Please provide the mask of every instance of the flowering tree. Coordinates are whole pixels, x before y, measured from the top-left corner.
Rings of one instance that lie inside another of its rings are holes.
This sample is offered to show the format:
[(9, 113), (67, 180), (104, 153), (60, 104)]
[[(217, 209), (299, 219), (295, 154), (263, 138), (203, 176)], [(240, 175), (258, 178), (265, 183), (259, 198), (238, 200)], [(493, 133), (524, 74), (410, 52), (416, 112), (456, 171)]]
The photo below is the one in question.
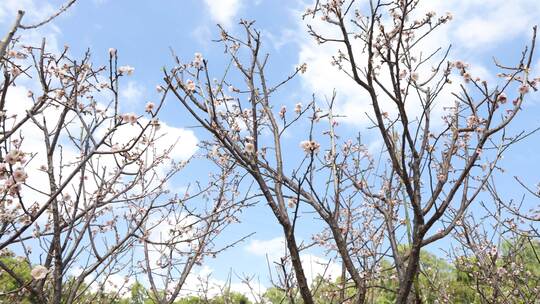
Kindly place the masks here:
[[(341, 1), (330, 1), (307, 13), (320, 16), (327, 22), (339, 28), (342, 37), (334, 39), (319, 35), (315, 29), (310, 26), (310, 34), (321, 43), (330, 42), (341, 43), (346, 50), (335, 57), (334, 63), (345, 71), (369, 96), (373, 109), (373, 121), (383, 139), (391, 169), (383, 175), (382, 182), (374, 186), (383, 188), (377, 193), (369, 180), (354, 175), (358, 189), (376, 204), (395, 206), (386, 211), (391, 214), (402, 208), (412, 210), (412, 219), (408, 224), (410, 241), (408, 250), (403, 254), (398, 251), (396, 233), (400, 230), (390, 226), (388, 234), (399, 282), (397, 303), (405, 303), (418, 273), (418, 264), (421, 248), (446, 236), (461, 224), (468, 208), (486, 188), (503, 154), (510, 145), (521, 139), (521, 134), (512, 137), (504, 131), (520, 110), (526, 95), (539, 79), (529, 76), (535, 45), (536, 27), (534, 31), (531, 46), (523, 51), (522, 56), (516, 65), (497, 65), (501, 70), (502, 81), (494, 85), (470, 74), (469, 65), (461, 61), (446, 62), (448, 51), (437, 59), (438, 49), (426, 55), (416, 47), (439, 26), (451, 20), (451, 14), (437, 18), (431, 11), (422, 16), (415, 12), (420, 1), (398, 1), (391, 3), (372, 2), (367, 12), (351, 9), (352, 4)], [(453, 92), (452, 100), (444, 100), (447, 85), (452, 83), (453, 70), (463, 79), (458, 91)], [(435, 128), (433, 110), (444, 102), (445, 111), (441, 128)], [(352, 40), (360, 40), (367, 56), (360, 56)], [(420, 107), (411, 110), (407, 105)]]
[[(177, 66), (165, 73), (166, 85), (195, 119), (211, 134), (213, 139), (207, 143), (210, 158), (224, 166), (236, 166), (252, 177), (260, 193), (283, 228), (288, 254), (284, 261), (291, 261), (295, 281), (292, 286), (286, 278), (282, 288), (289, 291), (297, 287), (304, 303), (314, 303), (312, 291), (306, 280), (299, 253), (303, 249), (294, 236), (301, 203), (313, 209), (326, 225), (325, 231), (314, 236), (316, 242), (337, 253), (343, 263), (341, 301), (365, 302), (371, 290), (384, 287), (376, 284), (383, 275), (395, 280), (395, 303), (421, 302), (423, 298), (418, 278), (422, 271), (420, 260), (422, 248), (467, 227), (468, 210), (492, 189), (499, 161), (510, 146), (528, 134), (509, 135), (507, 128), (518, 115), (527, 96), (539, 80), (530, 75), (535, 45), (536, 27), (530, 47), (525, 48), (517, 63), (509, 65), (495, 64), (501, 71), (498, 83), (490, 83), (471, 74), (469, 64), (459, 60), (449, 61), (450, 48), (442, 52), (440, 48), (427, 53), (420, 46), (436, 29), (452, 19), (451, 13), (438, 18), (434, 12), (420, 12), (419, 1), (370, 1), (367, 7), (353, 1), (320, 1), (305, 13), (305, 18), (320, 16), (326, 27), (336, 27), (335, 36), (320, 34), (316, 25), (308, 25), (309, 33), (320, 44), (337, 44), (340, 48), (331, 62), (363, 90), (372, 107), (368, 117), (385, 144), (378, 163), (359, 139), (341, 139), (337, 127), (341, 113), (335, 113), (336, 94), (322, 107), (314, 100), (306, 106), (298, 104), (290, 115), (285, 107), (271, 101), (277, 90), (307, 67), (302, 65), (282, 82), (270, 84), (264, 75), (269, 56), (262, 51), (260, 33), (253, 29), (251, 22), (241, 21), (246, 38), (234, 37), (222, 29), (221, 38), (231, 62), (224, 74), (211, 80), (207, 61), (199, 54), (185, 65), (177, 59)], [(297, 163), (287, 163), (283, 154), (288, 149), (283, 138), (286, 132), (300, 133), (301, 128), (290, 129), (305, 119), (309, 120), (300, 147), (306, 155)], [(356, 292), (354, 296), (346, 296), (350, 281)], [(328, 125), (319, 133), (319, 121), (327, 121)], [(388, 256), (393, 262), (385, 268), (383, 263)], [(288, 294), (289, 301), (294, 303), (294, 295)], [(240, 77), (242, 84), (234, 83)]]
[[(294, 195), (284, 194), (282, 180), (285, 176), (280, 141), (281, 134), (277, 120), (273, 115), (270, 103), (270, 93), (278, 88), (281, 84), (269, 88), (264, 77), (264, 62), (259, 59), (260, 41), (259, 33), (253, 30), (250, 23), (243, 22), (247, 37), (245, 41), (232, 37), (223, 30), (222, 39), (231, 58), (231, 62), (245, 78), (246, 90), (237, 89), (225, 79), (226, 73), (222, 79), (211, 82), (206, 63), (201, 54), (195, 54), (195, 58), (189, 63), (183, 64), (177, 59), (177, 66), (165, 74), (166, 85), (205, 129), (213, 134), (214, 140), (206, 143), (209, 158), (224, 168), (243, 167), (253, 178), (262, 196), (268, 204), (279, 223), (282, 226), (298, 286), (304, 300), (309, 303), (310, 295), (308, 283), (301, 265), (299, 245), (296, 241), (294, 230), (297, 213), (290, 215), (286, 201), (295, 199)], [(273, 144), (273, 154), (266, 154), (266, 149), (258, 139), (262, 128), (270, 130)], [(239, 99), (227, 96), (227, 89), (238, 94), (247, 94), (250, 103), (244, 106)], [(247, 48), (250, 60), (246, 66), (236, 54), (241, 47)], [(299, 67), (290, 78), (302, 71), (304, 67)], [(305, 111), (299, 107), (299, 113)], [(275, 166), (270, 167), (270, 160)]]
[[(49, 22), (76, 2), (69, 1), (54, 15), (35, 25), (22, 25), (23, 12), (19, 12), (14, 25), (0, 43), (0, 192), (0, 282), (8, 276), (11, 287), (0, 299), (45, 303), (72, 303), (115, 302), (130, 287), (133, 299), (172, 304), (185, 293), (186, 279), (196, 266), (245, 239), (248, 234), (220, 247), (216, 241), (227, 226), (240, 221), (239, 212), (259, 200), (265, 202), (281, 227), (288, 252), (275, 264), (278, 275), (265, 295), (255, 292), (250, 278), (243, 279), (257, 302), (358, 303), (381, 301), (401, 303), (444, 302), (504, 303), (537, 300), (539, 273), (538, 210), (524, 210), (522, 203), (507, 199), (497, 189), (502, 157), (511, 146), (535, 132), (511, 134), (510, 127), (540, 79), (531, 74), (537, 28), (533, 29), (532, 42), (513, 64), (494, 63), (501, 73), (493, 84), (473, 74), (470, 64), (454, 58), (449, 47), (426, 51), (424, 42), (453, 16), (422, 11), (419, 0), (374, 1), (337, 0), (319, 1), (304, 14), (310, 36), (320, 44), (338, 48), (332, 62), (369, 101), (368, 126), (350, 138), (340, 126), (339, 91), (321, 101), (314, 97), (291, 108), (275, 100), (280, 91), (309, 68), (303, 63), (275, 84), (265, 76), (271, 58), (264, 52), (261, 35), (248, 20), (240, 23), (244, 35), (233, 35), (221, 28), (221, 39), (229, 65), (221, 75), (211, 75), (209, 62), (198, 52), (186, 62), (175, 56), (175, 66), (164, 70), (164, 84), (157, 87), (161, 101), (148, 103), (137, 113), (125, 111), (119, 92), (122, 80), (136, 72), (130, 65), (118, 66), (117, 50), (110, 48), (108, 65), (95, 67), (88, 51), (81, 59), (72, 58), (67, 47), (59, 54), (48, 53), (45, 39), (40, 46), (24, 46), (17, 40), (17, 30), (30, 30)], [(201, 157), (214, 166), (207, 183), (195, 181), (180, 194), (167, 191), (172, 179), (190, 160), (174, 158), (176, 136), (173, 129), (157, 119), (168, 95), (172, 95), (210, 136), (200, 143)], [(301, 253), (311, 247), (321, 248), (341, 261), (341, 276), (332, 282), (321, 276), (310, 283)], [(297, 229), (305, 214), (313, 214), (323, 224), (308, 243), (299, 239)], [(443, 239), (452, 239), (448, 255), (454, 262), (452, 267), (425, 251), (425, 247)], [(225, 286), (216, 298), (203, 286), (201, 302), (247, 301)], [(361, 136), (374, 131), (383, 141), (380, 153), (369, 149)], [(516, 177), (525, 191), (538, 199), (538, 191)], [(149, 283), (144, 287), (130, 278), (141, 276)], [(483, 209), (482, 216), (469, 211)]]
[[(29, 298), (34, 303), (92, 303), (107, 292), (111, 301), (123, 294), (132, 280), (129, 276), (145, 272), (149, 279), (155, 299), (160, 303), (173, 303), (193, 266), (227, 248), (215, 248), (214, 240), (227, 225), (236, 222), (235, 213), (244, 205), (235, 192), (223, 191), (234, 189), (236, 177), (227, 170), (216, 172), (207, 185), (194, 182), (185, 193), (169, 194), (168, 186), (173, 176), (187, 164), (188, 160), (173, 157), (178, 134), (170, 134), (175, 130), (161, 123), (157, 117), (170, 90), (159, 88), (162, 98), (158, 103), (150, 102), (140, 111), (146, 114), (125, 113), (119, 95), (121, 80), (135, 72), (129, 65), (118, 66), (117, 50), (110, 49), (108, 66), (93, 66), (89, 51), (80, 59), (71, 58), (67, 47), (59, 54), (48, 53), (45, 39), (40, 46), (22, 46), (15, 35), (16, 29), (32, 29), (51, 20), (75, 1), (71, 1), (50, 19), (33, 26), (21, 25), (24, 12), (19, 12), (16, 22), (1, 44), (0, 69), (4, 78), (0, 84), (0, 197), (0, 249), (6, 258), (16, 253), (20, 264), (31, 269), (30, 278), (15, 269), (9, 259), (0, 259), (0, 269), (14, 280), (16, 287), (2, 295), (2, 299), (11, 299), (18, 302)], [(164, 270), (158, 274), (165, 277), (162, 283), (156, 283), (156, 269)], [(116, 276), (126, 277), (124, 283), (118, 285), (118, 280), (111, 280)], [(202, 207), (198, 203), (203, 195), (207, 203)]]

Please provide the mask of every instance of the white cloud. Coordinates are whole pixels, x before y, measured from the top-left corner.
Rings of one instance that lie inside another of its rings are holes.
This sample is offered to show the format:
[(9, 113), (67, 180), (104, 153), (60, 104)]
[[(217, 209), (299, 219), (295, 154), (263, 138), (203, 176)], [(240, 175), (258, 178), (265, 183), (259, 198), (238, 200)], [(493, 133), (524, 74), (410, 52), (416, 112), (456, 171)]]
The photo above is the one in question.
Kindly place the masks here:
[(192, 31), (192, 32), (191, 36), (201, 45), (205, 46), (205, 47), (209, 45), (209, 43), (212, 39), (212, 32), (209, 26), (207, 25), (202, 25), (197, 27)]
[[(164, 122), (160, 122), (160, 126), (155, 135), (156, 140), (154, 147), (157, 153), (160, 153), (172, 146), (169, 156), (176, 161), (187, 160), (198, 150), (198, 140), (193, 131), (181, 128), (171, 126)], [(139, 132), (139, 127), (128, 124), (118, 127), (112, 138), (113, 143), (121, 145), (127, 144), (133, 137), (134, 132)], [(147, 118), (142, 118), (139, 121), (143, 126), (149, 122)], [(100, 134), (101, 135), (106, 129), (102, 129)]]
[(294, 29), (288, 29), (288, 28), (283, 30), (277, 35), (270, 33), (272, 32), (267, 32), (266, 35), (268, 38), (273, 47), (278, 51), (285, 45), (296, 39), (297, 33)]
[(268, 256), (269, 261), (274, 261), (281, 257), (285, 255), (285, 242), (283, 237), (277, 237), (272, 239), (266, 240), (259, 240), (255, 239), (250, 242), (245, 248), (245, 250), (252, 254), (259, 256)]
[[(341, 266), (333, 261), (334, 260), (307, 253), (303, 253), (300, 257), (307, 281), (310, 283), (319, 276), (322, 276), (328, 279), (335, 280), (341, 273)], [(266, 240), (252, 240), (250, 244), (245, 247), (245, 250), (257, 256), (264, 257), (265, 260), (267, 255), (270, 262), (275, 261), (281, 257), (286, 255), (286, 251), (285, 242), (283, 237), (278, 237)]]
[(210, 16), (212, 20), (226, 27), (230, 27), (233, 21), (236, 15), (242, 6), (242, 0), (204, 0), (205, 3), (210, 13)]
[(122, 298), (129, 296), (130, 291), (130, 287), (135, 283), (135, 279), (132, 277), (119, 274), (113, 274), (108, 276), (105, 282), (97, 285), (99, 286), (103, 286), (105, 292), (110, 293), (117, 293)]
[(33, 0), (4, 0), (0, 2), (0, 22), (11, 22), (13, 21), (18, 10), (24, 10), (25, 14), (22, 20), (22, 24), (28, 24), (40, 21), (46, 18), (54, 12), (54, 8), (46, 1), (41, 1), (37, 2)]
[[(529, 0), (510, 1), (496, 0), (462, 0), (452, 1), (435, 0), (421, 2), (416, 14), (421, 15), (433, 9), (439, 16), (451, 11), (455, 17), (453, 21), (439, 28), (431, 35), (417, 46), (417, 52), (429, 53), (440, 47), (446, 47), (452, 44), (452, 49), (449, 60), (459, 59), (467, 61), (470, 65), (473, 78), (479, 77), (489, 82), (494, 80), (494, 71), (483, 65), (486, 55), (493, 55), (494, 48), (504, 46), (505, 42), (523, 36), (523, 45), (528, 42), (527, 38), (534, 21), (540, 19), (540, 2)], [(365, 92), (351, 79), (331, 63), (331, 58), (338, 53), (339, 49), (343, 50), (343, 45), (335, 43), (326, 43), (320, 46), (305, 32), (305, 21), (299, 17), (302, 12), (296, 12), (295, 17), (297, 21), (296, 39), (290, 39), (297, 42), (299, 48), (298, 63), (308, 63), (308, 70), (301, 78), (304, 90), (310, 93), (315, 92), (321, 99), (325, 96), (329, 97), (336, 89), (337, 97), (334, 111), (339, 114), (346, 114), (344, 122), (355, 125), (365, 125), (371, 123), (366, 114), (372, 114), (371, 101)], [(461, 80), (454, 76), (453, 83), (437, 98), (440, 102), (432, 112), (434, 119), (442, 115), (442, 107), (453, 102), (452, 92), (458, 91)], [(336, 27), (323, 22), (318, 18), (308, 18), (306, 21), (326, 37), (339, 37), (340, 33)], [(391, 101), (379, 92), (381, 108), (392, 116), (395, 115), (396, 110)], [(407, 108), (410, 117), (416, 117), (420, 112), (419, 99), (410, 97)], [(362, 47), (359, 42), (353, 41), (356, 50), (357, 62), (366, 62), (366, 55), (361, 52)], [(425, 71), (419, 71), (422, 79), (423, 72), (428, 73), (431, 67), (425, 65)], [(383, 73), (380, 81), (387, 83)], [(434, 120), (435, 125), (439, 122)]]
[(122, 101), (125, 101), (127, 104), (132, 106), (136, 104), (141, 102), (141, 98), (143, 97), (144, 89), (145, 88), (140, 85), (134, 81), (130, 80), (127, 85), (123, 88), (120, 89), (120, 96), (122, 97)]
[(449, 1), (438, 0), (434, 1), (424, 1), (423, 7), (432, 9), (439, 13), (443, 13), (448, 10), (453, 13), (455, 17), (453, 22), (443, 30), (450, 33), (450, 38), (461, 48), (466, 48), (474, 52), (486, 52), (504, 42), (524, 34), (529, 34), (532, 27), (540, 16), (540, 2), (533, 0), (518, 0), (514, 1), (496, 0), (467, 0)]
[(301, 260), (307, 280), (311, 283), (319, 276), (320, 276), (332, 281), (339, 277), (341, 274), (341, 266), (333, 261), (332, 259), (328, 259), (314, 255), (310, 254), (301, 255)]
[[(24, 25), (30, 25), (44, 20), (54, 13), (55, 13), (57, 8), (53, 6), (46, 1), (22, 0), (2, 0), (0, 3), (0, 23), (10, 27), (15, 18), (17, 10), (24, 10), (25, 14), (21, 22)], [(61, 30), (55, 25), (53, 21), (37, 29), (27, 30), (18, 29), (17, 36), (20, 36), (20, 45), (26, 45), (39, 46), (43, 38), (45, 38), (47, 43), (47, 50), (53, 53), (58, 53), (59, 48), (58, 37), (61, 33)]]

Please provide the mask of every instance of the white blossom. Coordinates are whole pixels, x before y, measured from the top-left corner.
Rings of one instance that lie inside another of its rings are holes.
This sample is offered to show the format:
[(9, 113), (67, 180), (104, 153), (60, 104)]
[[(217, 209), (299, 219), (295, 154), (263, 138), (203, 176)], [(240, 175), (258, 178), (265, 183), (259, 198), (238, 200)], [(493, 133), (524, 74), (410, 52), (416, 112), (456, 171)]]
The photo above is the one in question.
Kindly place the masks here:
[(135, 68), (128, 65), (124, 65), (126, 66), (120, 66), (118, 69), (118, 71), (122, 74), (128, 74), (126, 75), (130, 76), (134, 73), (135, 69)]
[(253, 143), (249, 142), (248, 141), (245, 145), (244, 149), (246, 153), (251, 154), (253, 154), (255, 151), (255, 145)]
[(196, 90), (196, 86), (194, 82), (190, 79), (186, 81), (186, 88), (188, 91), (193, 92)]
[(301, 148), (307, 153), (318, 153), (320, 148), (320, 144), (312, 140), (305, 140), (300, 143)]
[(300, 114), (302, 111), (302, 103), (297, 103), (295, 106), (295, 113)]
[(36, 280), (40, 280), (45, 278), (48, 272), (48, 269), (45, 267), (41, 265), (36, 265), (31, 271), (31, 276)]

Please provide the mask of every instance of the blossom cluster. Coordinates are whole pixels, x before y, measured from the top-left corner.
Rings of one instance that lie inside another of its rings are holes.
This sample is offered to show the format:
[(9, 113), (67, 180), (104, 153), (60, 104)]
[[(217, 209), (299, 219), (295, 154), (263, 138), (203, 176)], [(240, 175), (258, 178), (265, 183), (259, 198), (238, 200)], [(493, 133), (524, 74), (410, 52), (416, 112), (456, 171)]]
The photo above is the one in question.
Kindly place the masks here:
[(304, 150), (305, 153), (318, 153), (320, 149), (320, 144), (317, 142), (313, 140), (305, 140), (300, 143), (300, 147)]
[[(4, 184), (0, 186), (0, 192), (5, 193), (11, 196), (15, 196), (19, 194), (21, 188), (21, 184), (25, 182), (28, 177), (25, 171), (22, 166), (26, 163), (25, 153), (17, 149), (13, 149), (6, 154), (4, 158), (4, 162), (0, 162), (0, 180), (5, 180)], [(22, 165), (14, 169), (12, 168), (18, 163)]]

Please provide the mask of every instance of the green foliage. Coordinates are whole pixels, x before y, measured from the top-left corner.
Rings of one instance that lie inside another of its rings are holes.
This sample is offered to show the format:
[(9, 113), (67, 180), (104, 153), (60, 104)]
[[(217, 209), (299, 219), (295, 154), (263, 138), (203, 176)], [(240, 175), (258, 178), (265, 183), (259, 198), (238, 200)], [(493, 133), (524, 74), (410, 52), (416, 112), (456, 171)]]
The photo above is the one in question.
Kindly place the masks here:
[[(416, 280), (415, 289), (423, 303), (448, 302), (459, 304), (471, 303), (472, 304), (483, 303), (491, 297), (494, 303), (498, 303), (494, 296), (512, 297), (531, 303), (537, 300), (537, 289), (540, 284), (540, 242), (524, 238), (502, 243), (500, 252), (492, 264), (493, 271), (498, 271), (504, 274), (499, 282), (500, 287), (495, 291), (493, 285), (482, 278), (481, 261), (476, 257), (460, 258), (452, 264), (430, 253), (422, 251), (420, 255), (420, 272)], [(375, 279), (371, 280), (367, 295), (367, 303), (382, 304), (395, 303), (397, 286), (397, 274), (389, 261), (383, 260), (380, 264), (381, 274)], [(119, 299), (105, 293), (94, 293), (85, 285), (80, 286), (79, 299), (81, 303), (132, 304), (157, 304), (152, 295), (140, 282), (136, 282), (131, 288), (127, 298)], [(341, 293), (343, 283), (341, 278), (331, 281), (318, 276), (312, 284), (311, 288), (316, 304), (340, 304), (342, 297), (352, 299), (357, 292), (351, 282), (345, 282), (345, 292)], [(5, 271), (0, 271), (0, 278), (0, 299), (0, 303), (33, 303), (32, 298), (26, 293), (9, 293), (20, 290), (20, 284)], [(222, 294), (209, 299), (204, 299), (197, 296), (189, 296), (176, 300), (174, 304), (253, 304), (245, 295), (225, 289)], [(20, 277), (28, 285), (32, 280), (30, 273), (32, 268), (22, 259), (8, 253), (0, 257), (0, 261)], [(290, 303), (289, 296), (283, 290), (273, 287), (266, 290), (263, 296), (265, 303), (280, 304)], [(67, 278), (65, 285), (69, 290), (75, 282), (75, 278)], [(293, 296), (296, 303), (302, 304), (298, 291), (293, 290)], [(402, 246), (399, 251), (406, 252), (407, 246)]]
[[(21, 289), (21, 284), (5, 271), (0, 271), (0, 292), (3, 296), (0, 296), (0, 303), (14, 303), (15, 300), (18, 303), (32, 303), (32, 298), (28, 295), (22, 295), (20, 296), (16, 293), (10, 293)], [(17, 257), (10, 253), (0, 256), (0, 261), (15, 274), (25, 283), (30, 282), (32, 278), (30, 273), (32, 268), (21, 258)], [(9, 296), (4, 296), (4, 294), (9, 294)]]

